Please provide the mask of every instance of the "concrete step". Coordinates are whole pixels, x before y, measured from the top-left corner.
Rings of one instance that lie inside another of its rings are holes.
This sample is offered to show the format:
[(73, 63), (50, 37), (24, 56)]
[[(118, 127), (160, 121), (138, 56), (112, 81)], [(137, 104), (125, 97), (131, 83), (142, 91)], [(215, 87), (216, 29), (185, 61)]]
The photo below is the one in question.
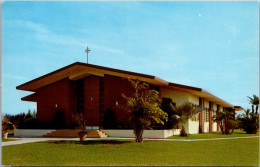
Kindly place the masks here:
[[(50, 133), (48, 133), (42, 136), (45, 137), (68, 137), (77, 138), (79, 137), (78, 132), (82, 131), (79, 129), (60, 129), (62, 130), (57, 130)], [(86, 130), (87, 132), (87, 138), (105, 138), (109, 136), (107, 135), (103, 132), (99, 130)]]

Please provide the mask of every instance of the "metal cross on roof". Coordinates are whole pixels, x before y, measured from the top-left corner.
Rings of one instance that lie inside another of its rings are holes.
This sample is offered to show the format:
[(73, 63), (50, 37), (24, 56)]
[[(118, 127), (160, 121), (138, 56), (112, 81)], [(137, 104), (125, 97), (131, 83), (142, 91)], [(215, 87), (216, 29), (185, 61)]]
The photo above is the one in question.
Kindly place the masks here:
[(88, 63), (88, 54), (91, 50), (87, 47), (88, 48), (84, 51), (87, 53), (87, 65)]

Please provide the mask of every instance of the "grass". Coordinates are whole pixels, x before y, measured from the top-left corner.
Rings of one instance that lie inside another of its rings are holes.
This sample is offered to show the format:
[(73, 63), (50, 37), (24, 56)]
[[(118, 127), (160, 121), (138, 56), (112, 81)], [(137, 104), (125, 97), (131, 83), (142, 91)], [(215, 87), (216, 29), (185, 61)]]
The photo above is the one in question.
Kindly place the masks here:
[(217, 140), (205, 141), (192, 141), (188, 142), (182, 141), (146, 141), (143, 143), (136, 143), (132, 140), (101, 140), (78, 142), (80, 141), (54, 141), (33, 143), (17, 145), (7, 146), (2, 147), (2, 162), (4, 165), (21, 166), (91, 166), (258, 166), (259, 162), (259, 138), (247, 138), (245, 139)]
[(187, 137), (182, 137), (178, 135), (174, 136), (168, 137), (168, 139), (206, 139), (217, 138), (221, 138), (238, 137), (242, 137), (255, 136), (259, 136), (259, 132), (256, 134), (246, 134), (244, 131), (240, 130), (234, 130), (233, 134), (231, 135), (224, 135), (220, 132), (222, 131), (208, 133), (204, 133), (188, 135)]

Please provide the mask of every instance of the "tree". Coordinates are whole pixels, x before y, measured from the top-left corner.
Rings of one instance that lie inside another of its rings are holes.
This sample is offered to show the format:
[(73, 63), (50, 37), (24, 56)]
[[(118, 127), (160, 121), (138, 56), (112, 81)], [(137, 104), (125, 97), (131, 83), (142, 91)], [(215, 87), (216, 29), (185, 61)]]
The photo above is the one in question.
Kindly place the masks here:
[(160, 108), (165, 112), (168, 114), (168, 121), (164, 121), (164, 128), (170, 129), (177, 128), (178, 122), (179, 124), (178, 119), (175, 112), (174, 113), (174, 108), (175, 104), (172, 100), (171, 98), (163, 97), (162, 100)]
[(249, 101), (252, 106), (252, 113), (258, 113), (259, 101), (259, 97), (255, 95), (253, 95), (253, 98), (248, 96), (247, 96), (249, 99)]
[(237, 122), (234, 118), (234, 114), (235, 114), (233, 110), (227, 109), (228, 110), (218, 112), (214, 117), (213, 120), (217, 122), (218, 122), (219, 125), (222, 132), (222, 134), (230, 134), (230, 136), (233, 132), (237, 123)]
[(149, 85), (138, 80), (136, 80), (128, 79), (134, 89), (134, 93), (133, 96), (127, 97), (126, 95), (122, 94), (123, 97), (126, 101), (127, 105), (127, 109), (130, 113), (130, 117), (129, 120), (134, 131), (134, 133), (136, 137), (136, 142), (143, 142), (143, 137), (142, 137), (144, 129), (151, 129), (151, 124), (154, 123), (159, 123), (164, 124), (163, 120), (167, 120), (167, 113), (166, 113), (159, 108), (160, 103), (159, 94), (156, 90), (151, 90), (149, 89)]
[(187, 136), (188, 134), (186, 132), (185, 125), (190, 118), (191, 118), (202, 110), (201, 108), (197, 108), (192, 104), (188, 102), (183, 103), (182, 105), (174, 107), (174, 111), (179, 117), (178, 119), (181, 124), (182, 124), (182, 128), (181, 131), (180, 136)]
[(25, 129), (30, 129), (37, 128), (37, 118), (36, 111), (34, 114), (34, 112), (32, 113), (30, 109), (29, 109), (27, 113), (21, 113), (13, 115), (7, 114), (6, 113), (5, 117), (9, 117), (8, 118), (13, 125), (17, 128), (20, 129), (24, 128)]
[(250, 112), (250, 109), (246, 109), (248, 110), (244, 110), (244, 113), (238, 116), (238, 120), (240, 121), (240, 127), (242, 127), (244, 131), (248, 134), (256, 134), (259, 127), (259, 114), (257, 112), (253, 113), (255, 112)]

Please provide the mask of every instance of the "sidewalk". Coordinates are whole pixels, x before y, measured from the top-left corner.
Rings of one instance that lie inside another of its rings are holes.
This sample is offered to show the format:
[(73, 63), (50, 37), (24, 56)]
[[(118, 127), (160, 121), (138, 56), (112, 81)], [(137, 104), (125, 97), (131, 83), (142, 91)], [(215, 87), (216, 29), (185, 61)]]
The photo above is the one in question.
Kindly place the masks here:
[[(13, 145), (29, 143), (45, 141), (60, 140), (66, 140), (75, 141), (79, 141), (79, 138), (17, 138), (17, 141), (1, 142), (2, 146), (6, 146)], [(150, 140), (167, 141), (189, 141), (187, 142), (194, 141), (199, 141), (216, 140), (222, 140), (235, 139), (252, 138), (259, 138), (259, 136), (250, 136), (248, 137), (238, 137), (220, 138), (202, 139), (152, 139), (146, 138), (143, 140)], [(109, 137), (107, 138), (88, 138), (85, 140), (101, 140), (99, 139), (106, 140), (120, 139), (129, 140), (135, 140), (135, 138), (119, 138)]]

